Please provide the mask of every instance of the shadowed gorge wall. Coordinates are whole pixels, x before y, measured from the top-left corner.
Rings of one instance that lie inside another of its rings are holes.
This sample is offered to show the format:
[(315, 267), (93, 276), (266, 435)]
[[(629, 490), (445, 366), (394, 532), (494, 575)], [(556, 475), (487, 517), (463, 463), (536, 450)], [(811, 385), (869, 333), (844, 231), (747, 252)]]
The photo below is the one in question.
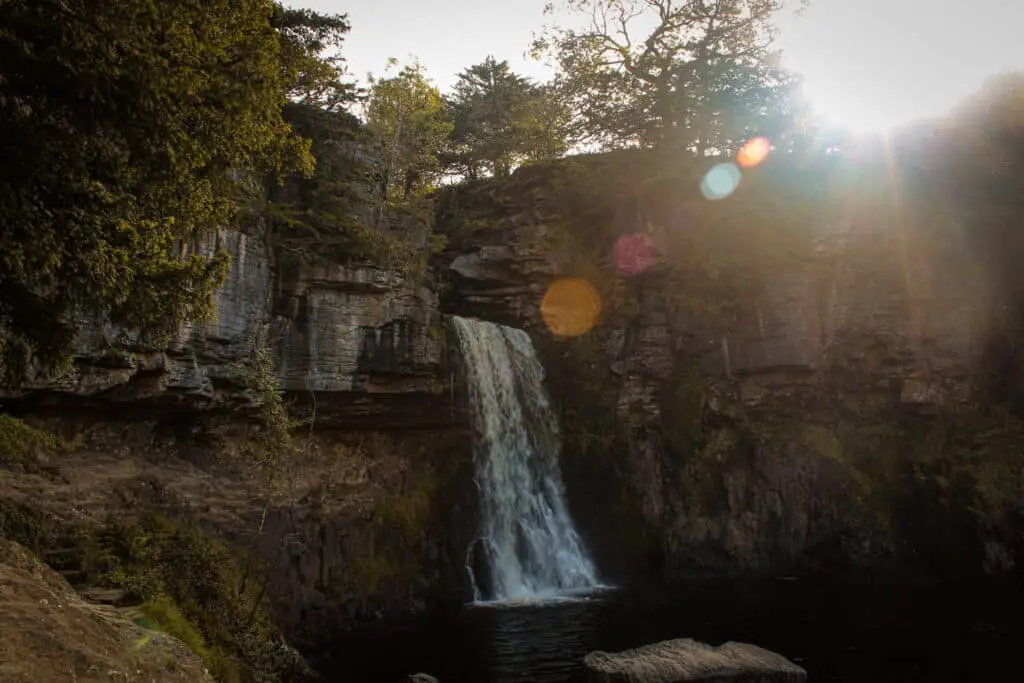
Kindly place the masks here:
[[(73, 370), (58, 378), (30, 375), (21, 389), (4, 393), (4, 408), (50, 425), (72, 441), (70, 451), (0, 468), (1, 498), (44, 504), (55, 515), (100, 520), (114, 486), (146, 472), (187, 500), (202, 523), (243, 551), (254, 543), (271, 578), (265, 590), (286, 633), (301, 643), (322, 642), (342, 627), (468, 598), (465, 556), (476, 529), (469, 426), (456, 349), (441, 312), (493, 320), (530, 332), (565, 435), (561, 462), (572, 512), (604, 578), (617, 581), (654, 574), (878, 571), (955, 577), (1020, 567), (1021, 450), (1019, 320), (1015, 199), (981, 196), (986, 184), (941, 150), (903, 155), (895, 167), (882, 156), (772, 159), (744, 175), (736, 194), (711, 203), (698, 190), (706, 165), (638, 150), (573, 158), (522, 168), (510, 177), (449, 188), (435, 195), (435, 230), (449, 240), (426, 276), (359, 262), (314, 266), (280, 264), (259, 235), (227, 230), (193, 247), (204, 254), (224, 246), (233, 257), (212, 321), (187, 327), (166, 348), (146, 348), (128, 332), (82, 317)], [(301, 446), (272, 502), (264, 506), (258, 485), (231, 466), (259, 433), (254, 392), (238, 377), (237, 364), (251, 354), (254, 340), (266, 342)], [(585, 278), (602, 299), (597, 326), (582, 335), (559, 339), (546, 328), (538, 307), (550, 284), (564, 277)], [(647, 266), (624, 275), (614, 246), (622, 235), (641, 236), (652, 246)]]
[[(1020, 548), (1021, 422), (1005, 388), (1005, 368), (1020, 358), (1004, 340), (1016, 329), (1009, 313), (1018, 305), (1016, 289), (1006, 286), (1008, 251), (1020, 253), (1006, 237), (1007, 204), (971, 196), (982, 178), (961, 175), (952, 151), (932, 147), (811, 159), (781, 157), (745, 174), (735, 194), (717, 203), (702, 199), (697, 188), (706, 166), (641, 151), (583, 157), (520, 171), (506, 185), (486, 184), (453, 189), (439, 200), (439, 229), (448, 232), (446, 310), (492, 317), (530, 329), (549, 369), (552, 394), (561, 405), (566, 434), (564, 464), (575, 513), (599, 549), (598, 563), (625, 576), (641, 570), (787, 572), (871, 568), (954, 575), (1010, 569)], [(544, 327), (538, 302), (552, 281), (565, 276), (585, 277), (601, 292), (601, 322), (588, 334), (561, 340)], [(621, 236), (638, 234), (654, 245), (652, 262), (639, 274), (626, 275), (616, 266), (614, 245)]]
[[(18, 390), (6, 390), (5, 408), (50, 427), (70, 440), (70, 454), (37, 454), (45, 466), (0, 470), (0, 497), (44, 506), (60, 518), (74, 518), (79, 507), (101, 521), (116, 484), (144, 472), (192, 505), (198, 518), (245, 554), (254, 542), (271, 578), (264, 590), (290, 638), (299, 644), (324, 642), (334, 633), (362, 621), (424, 609), (435, 602), (464, 598), (469, 587), (462, 562), (472, 531), (472, 515), (465, 514), (473, 474), (464, 399), (456, 389), (453, 340), (448, 337), (434, 290), (402, 271), (363, 263), (281, 268), (257, 230), (252, 234), (226, 230), (192, 248), (206, 254), (225, 247), (232, 259), (228, 279), (216, 295), (216, 315), (208, 322), (187, 327), (165, 348), (146, 348), (128, 332), (84, 318), (80, 321), (73, 368), (61, 377), (30, 376)], [(284, 464), (271, 499), (257, 479), (238, 467), (260, 435), (258, 398), (239, 369), (261, 343), (266, 345), (292, 418), (299, 421), (293, 437), (301, 451)]]

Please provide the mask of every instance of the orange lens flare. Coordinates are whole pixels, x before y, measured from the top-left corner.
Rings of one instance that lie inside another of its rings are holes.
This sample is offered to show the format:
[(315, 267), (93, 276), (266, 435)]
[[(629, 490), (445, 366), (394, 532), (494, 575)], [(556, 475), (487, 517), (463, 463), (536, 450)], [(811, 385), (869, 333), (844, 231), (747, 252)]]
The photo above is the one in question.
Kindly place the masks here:
[(748, 169), (756, 167), (764, 161), (771, 151), (771, 143), (766, 137), (755, 137), (745, 143), (738, 152), (736, 161), (742, 169)]
[(550, 285), (541, 302), (540, 307), (541, 316), (547, 327), (556, 335), (564, 337), (580, 336), (590, 331), (597, 323), (602, 307), (601, 298), (593, 286), (584, 278), (566, 278), (555, 281)]

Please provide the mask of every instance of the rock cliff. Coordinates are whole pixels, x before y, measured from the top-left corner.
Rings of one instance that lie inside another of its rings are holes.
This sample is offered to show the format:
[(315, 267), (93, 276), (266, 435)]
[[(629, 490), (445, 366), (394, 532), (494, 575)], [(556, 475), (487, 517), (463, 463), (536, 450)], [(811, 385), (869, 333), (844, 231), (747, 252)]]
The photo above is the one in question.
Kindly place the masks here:
[[(370, 409), (348, 399), (368, 393), (394, 395), (415, 394), (419, 399), (442, 396), (447, 377), (443, 368), (444, 339), (436, 292), (399, 271), (367, 264), (326, 266), (285, 269), (276, 267), (260, 235), (225, 230), (191, 247), (202, 255), (225, 249), (232, 259), (227, 279), (216, 295), (216, 313), (210, 321), (186, 326), (164, 349), (143, 348), (130, 333), (85, 317), (79, 321), (73, 369), (58, 378), (31, 378), (20, 391), (35, 401), (56, 403), (69, 398), (78, 406), (93, 399), (99, 404), (151, 402), (204, 409), (245, 402), (244, 387), (239, 387), (233, 366), (250, 353), (254, 340), (264, 336), (276, 356), (280, 385), (286, 392), (317, 395), (328, 400), (340, 414), (331, 417), (356, 419)], [(407, 419), (433, 425), (420, 400), (412, 411), (395, 419), (408, 426)]]
[[(644, 567), (667, 571), (786, 572), (898, 567), (920, 574), (1009, 569), (1019, 548), (1020, 460), (1010, 455), (1022, 434), (1020, 420), (999, 408), (987, 386), (994, 362), (991, 339), (1002, 334), (1014, 302), (985, 258), (992, 250), (964, 227), (970, 224), (900, 186), (876, 164), (819, 160), (810, 166), (788, 161), (747, 172), (736, 195), (715, 204), (696, 193), (703, 168), (641, 152), (585, 158), (523, 173), (504, 188), (468, 187), (451, 192), (440, 204), (438, 228), (449, 232), (449, 247), (438, 267), (448, 270), (445, 309), (494, 318), (529, 329), (545, 357), (567, 435), (563, 463), (578, 516), (606, 568), (625, 577)], [(561, 339), (545, 327), (539, 304), (550, 283), (567, 276), (587, 278), (602, 296), (602, 316), (593, 331)], [(638, 271), (616, 261), (619, 240), (638, 237), (649, 246), (649, 258)]]
[[(216, 296), (216, 313), (210, 321), (186, 327), (163, 348), (146, 348), (130, 333), (84, 317), (79, 321), (73, 368), (61, 377), (29, 377), (17, 393), (7, 390), (5, 406), (46, 423), (73, 443), (72, 455), (49, 462), (59, 481), (23, 472), (3, 477), (3, 495), (20, 501), (64, 500), (102, 513), (103, 503), (119, 485), (145, 471), (191, 502), (204, 520), (243, 549), (255, 540), (275, 578), (267, 590), (288, 634), (297, 641), (324, 641), (332, 631), (384, 614), (423, 608), (430, 600), (459, 597), (466, 581), (462, 565), (469, 520), (460, 511), (466, 504), (471, 464), (465, 416), (453, 391), (453, 368), (436, 293), (423, 277), (365, 263), (287, 269), (276, 262), (260, 235), (226, 230), (192, 247), (203, 254), (226, 248), (231, 257), (230, 273)], [(263, 519), (257, 483), (239, 476), (230, 464), (252, 439), (252, 420), (258, 408), (238, 366), (261, 344), (267, 345), (292, 415), (301, 421), (302, 458), (289, 464), (287, 491), (278, 496)]]
[[(258, 234), (226, 230), (193, 247), (207, 254), (224, 247), (233, 259), (212, 320), (190, 326), (162, 348), (145, 348), (129, 333), (82, 317), (73, 370), (59, 378), (30, 377), (19, 391), (4, 393), (5, 408), (46, 421), (73, 440), (72, 454), (47, 460), (49, 478), (33, 472), (0, 472), (5, 497), (65, 503), (64, 515), (99, 514), (110, 489), (146, 471), (190, 502), (202, 521), (243, 548), (254, 542), (273, 577), (266, 589), (289, 636), (320, 642), (353, 623), (466, 596), (464, 557), (473, 527), (472, 466), (466, 413), (442, 313), (481, 317), (529, 330), (548, 370), (549, 389), (560, 410), (565, 440), (562, 462), (573, 512), (607, 577), (625, 580), (640, 573), (834, 571), (865, 566), (947, 574), (1009, 569), (1021, 551), (1018, 478), (1024, 429), (1015, 413), (993, 399), (992, 378), (1008, 366), (993, 355), (993, 339), (1005, 338), (1016, 303), (956, 214), (911, 194), (894, 197), (878, 182), (879, 168), (851, 172), (831, 162), (769, 164), (746, 174), (735, 196), (713, 203), (697, 192), (704, 167), (651, 154), (630, 152), (569, 159), (522, 169), (509, 179), (468, 184), (439, 194), (435, 228), (449, 240), (426, 277), (368, 264), (292, 267), (277, 262)], [(235, 368), (261, 342), (268, 345), (293, 415), (301, 419), (302, 456), (290, 465), (286, 492), (264, 511), (252, 483), (227, 466), (252, 438), (253, 396)], [(589, 281), (601, 300), (597, 326), (569, 339), (547, 328), (539, 304), (552, 283), (569, 276)], [(626, 264), (619, 246), (626, 235), (644, 248)]]

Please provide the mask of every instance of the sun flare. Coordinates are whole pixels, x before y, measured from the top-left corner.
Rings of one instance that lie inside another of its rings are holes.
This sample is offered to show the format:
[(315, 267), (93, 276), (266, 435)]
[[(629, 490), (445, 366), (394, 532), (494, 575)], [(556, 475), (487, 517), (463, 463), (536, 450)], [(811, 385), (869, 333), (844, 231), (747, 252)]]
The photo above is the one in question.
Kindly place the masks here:
[(972, 3), (948, 3), (929, 12), (916, 0), (814, 0), (802, 16), (786, 15), (781, 22), (784, 65), (804, 76), (804, 92), (816, 114), (829, 124), (859, 132), (882, 132), (919, 119), (941, 116), (978, 89), (987, 76), (1024, 67), (1024, 44), (1019, 39), (1019, 27), (1024, 18), (1024, 4), (1005, 0), (976, 0)]

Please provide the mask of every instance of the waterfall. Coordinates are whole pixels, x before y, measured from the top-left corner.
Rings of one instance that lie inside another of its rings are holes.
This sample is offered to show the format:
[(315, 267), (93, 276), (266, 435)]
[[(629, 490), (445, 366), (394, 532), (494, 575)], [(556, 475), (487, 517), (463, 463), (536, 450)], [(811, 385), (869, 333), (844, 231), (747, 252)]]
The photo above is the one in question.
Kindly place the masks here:
[(467, 553), (467, 562), (477, 599), (500, 600), (557, 595), (563, 591), (598, 587), (596, 572), (569, 514), (558, 461), (561, 447), (559, 426), (543, 386), (544, 372), (526, 332), (482, 321), (453, 317), (466, 371), (472, 424), (476, 483), (479, 489), (481, 512), (481, 537)]

